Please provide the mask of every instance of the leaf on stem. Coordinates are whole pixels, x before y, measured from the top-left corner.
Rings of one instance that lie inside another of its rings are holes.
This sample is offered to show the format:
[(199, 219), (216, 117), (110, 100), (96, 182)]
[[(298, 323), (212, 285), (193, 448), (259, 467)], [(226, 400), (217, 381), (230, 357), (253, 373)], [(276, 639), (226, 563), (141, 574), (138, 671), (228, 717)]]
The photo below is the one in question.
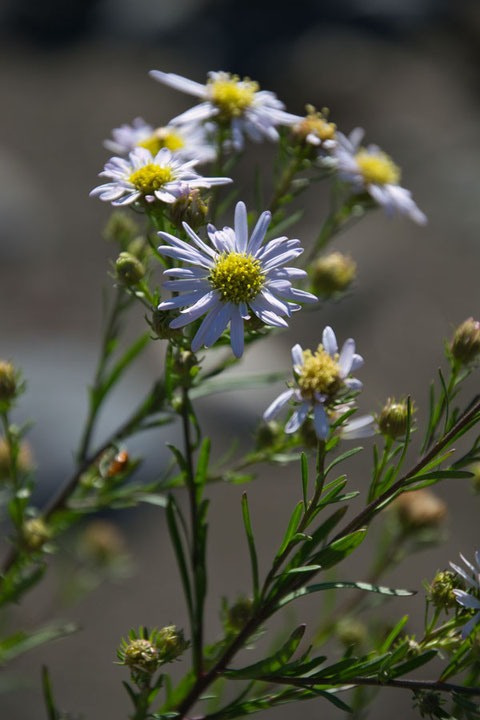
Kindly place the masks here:
[(247, 494), (244, 492), (242, 496), (242, 513), (244, 524), (250, 554), (252, 577), (254, 601), (257, 602), (259, 595), (259, 585), (258, 562), (254, 538), (251, 525), (248, 503)]

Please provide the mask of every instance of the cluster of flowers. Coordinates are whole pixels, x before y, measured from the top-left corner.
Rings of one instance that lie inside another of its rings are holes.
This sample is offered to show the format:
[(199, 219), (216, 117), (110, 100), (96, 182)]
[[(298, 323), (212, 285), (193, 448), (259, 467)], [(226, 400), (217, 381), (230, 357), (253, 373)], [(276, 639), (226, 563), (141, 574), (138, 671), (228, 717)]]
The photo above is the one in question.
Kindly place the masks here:
[[(171, 207), (176, 203), (198, 197), (199, 190), (233, 182), (230, 178), (200, 175), (195, 169), (197, 165), (214, 161), (219, 153), (243, 150), (245, 137), (257, 142), (266, 139), (278, 141), (280, 126), (289, 127), (293, 144), (301, 145), (307, 155), (317, 164), (335, 171), (339, 180), (344, 181), (352, 196), (360, 196), (392, 212), (402, 212), (421, 224), (426, 219), (412, 199), (409, 191), (399, 186), (400, 171), (390, 158), (375, 146), (361, 147), (363, 132), (357, 128), (348, 139), (330, 122), (326, 111), (318, 112), (308, 105), (306, 117), (286, 112), (283, 104), (272, 92), (261, 90), (256, 82), (223, 72), (210, 72), (205, 85), (170, 73), (152, 71), (151, 76), (159, 82), (199, 98), (200, 103), (169, 121), (165, 127), (155, 128), (139, 118), (113, 131), (113, 139), (105, 142), (106, 147), (118, 154), (107, 162), (101, 175), (109, 180), (90, 193), (115, 206), (131, 205), (148, 211), (158, 203)], [(158, 310), (173, 313), (168, 326), (174, 331), (200, 320), (191, 339), (192, 352), (213, 346), (229, 326), (233, 354), (239, 358), (243, 355), (245, 327), (254, 328), (257, 320), (270, 327), (285, 327), (292, 312), (300, 310), (300, 303), (317, 301), (315, 295), (292, 286), (295, 281), (306, 277), (307, 271), (288, 265), (303, 253), (300, 240), (280, 237), (264, 242), (271, 219), (269, 210), (262, 213), (249, 236), (246, 204), (237, 202), (234, 226), (219, 229), (209, 223), (206, 243), (189, 224), (183, 221), (184, 240), (164, 230), (157, 232), (164, 242), (158, 249), (159, 253), (177, 262), (166, 269), (164, 287), (174, 295), (160, 303)], [(317, 352), (305, 351), (297, 344), (292, 350), (296, 382), (270, 406), (264, 416), (267, 421), (291, 401), (297, 406), (286, 427), (288, 433), (296, 432), (312, 410), (315, 430), (319, 438), (326, 439), (332, 420), (350, 407), (352, 399), (361, 388), (361, 383), (349, 375), (364, 362), (355, 352), (355, 342), (348, 339), (339, 354), (333, 329), (326, 327)], [(351, 426), (359, 434), (365, 434), (373, 419), (369, 416)]]

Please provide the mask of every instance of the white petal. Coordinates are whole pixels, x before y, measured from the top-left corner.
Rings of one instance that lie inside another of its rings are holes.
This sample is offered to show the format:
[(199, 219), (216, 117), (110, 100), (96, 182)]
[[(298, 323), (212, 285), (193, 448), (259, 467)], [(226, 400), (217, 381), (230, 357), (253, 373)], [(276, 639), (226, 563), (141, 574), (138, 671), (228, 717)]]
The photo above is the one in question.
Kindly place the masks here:
[(150, 77), (168, 86), (194, 96), (199, 97), (206, 97), (206, 86), (173, 73), (167, 73), (156, 70), (151, 70), (149, 73)]
[(293, 364), (294, 368), (303, 366), (304, 363), (303, 350), (299, 343), (292, 347), (291, 351)]

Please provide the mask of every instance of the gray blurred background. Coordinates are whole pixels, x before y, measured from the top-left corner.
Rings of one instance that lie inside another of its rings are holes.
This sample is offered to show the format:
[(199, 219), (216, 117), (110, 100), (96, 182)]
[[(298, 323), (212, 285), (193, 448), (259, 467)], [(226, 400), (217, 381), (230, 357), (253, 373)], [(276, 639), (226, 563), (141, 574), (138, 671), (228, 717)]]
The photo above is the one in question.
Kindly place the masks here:
[[(257, 79), (262, 87), (274, 90), (292, 112), (302, 113), (305, 103), (330, 107), (332, 120), (346, 133), (358, 124), (403, 167), (403, 181), (430, 219), (426, 229), (376, 212), (337, 240), (334, 248), (352, 253), (359, 266), (354, 296), (295, 317), (288, 332), (253, 350), (242, 364), (245, 372), (268, 368), (290, 372), (290, 345), (317, 346), (323, 326), (331, 323), (341, 341), (352, 335), (367, 362), (359, 375), (366, 385), (359, 404), (364, 411), (378, 410), (389, 395), (412, 394), (423, 417), (428, 383), (442, 361), (443, 341), (468, 315), (478, 316), (480, 153), (480, 6), (477, 0), (338, 0), (334, 3), (229, 0), (4, 0), (0, 7), (0, 78), (2, 97), (0, 148), (0, 318), (1, 356), (23, 367), (29, 386), (16, 417), (37, 422), (29, 435), (38, 468), (40, 504), (68, 477), (86, 408), (86, 384), (92, 378), (100, 333), (102, 287), (112, 285), (107, 276), (112, 250), (100, 236), (111, 208), (88, 196), (108, 155), (101, 145), (113, 128), (138, 116), (160, 125), (191, 105), (192, 100), (147, 78), (152, 67), (203, 81), (208, 70), (226, 70)], [(112, 664), (120, 637), (139, 625), (188, 624), (162, 510), (147, 507), (110, 516), (125, 534), (135, 568), (131, 578), (119, 584), (108, 582), (73, 607), (62, 606), (58, 598), (62, 575), (68, 573), (70, 539), (65, 539), (63, 559), (45, 584), (11, 617), (12, 627), (32, 627), (56, 615), (80, 621), (82, 632), (25, 656), (8, 671), (18, 690), (0, 696), (1, 720), (40, 720), (45, 717), (40, 698), (40, 665), (48, 663), (60, 707), (93, 720), (127, 718), (129, 702), (120, 682), (128, 673)], [(384, 610), (389, 618), (412, 612), (411, 632), (419, 630), (424, 601), (422, 583), (461, 551), (470, 556), (478, 546), (478, 499), (458, 480), (437, 489), (448, 504), (448, 544), (417, 556), (385, 577), (385, 582), (420, 589), (417, 598), (392, 602)], [(214, 488), (209, 540), (210, 583), (208, 633), (212, 640), (219, 636), (218, 597), (226, 595), (232, 600), (249, 586), (249, 573), (239, 505), (242, 486)], [(291, 467), (262, 475), (248, 490), (264, 571), (279, 542), (293, 504), (301, 494), (296, 473)], [(261, 391), (220, 396), (199, 404), (199, 414), (216, 437), (215, 454), (220, 455), (235, 432), (246, 439), (281, 385)], [(139, 367), (130, 373), (103, 416), (96, 437), (102, 438), (147, 390), (160, 368), (165, 347), (154, 342)], [(141, 436), (128, 449), (148, 456), (142, 476), (160, 472), (168, 456), (161, 443), (177, 436), (174, 427), (161, 436)], [(307, 244), (313, 239), (326, 206), (324, 188), (316, 185), (303, 199), (306, 215), (294, 233)], [(263, 713), (266, 718), (341, 716), (320, 700)], [(399, 717), (412, 717), (410, 696), (397, 691), (383, 691), (370, 716), (379, 719), (396, 704)], [(350, 487), (364, 489), (372, 442), (367, 440), (365, 458), (350, 465)], [(321, 621), (322, 603), (316, 598), (296, 608), (298, 621), (308, 617), (311, 630)], [(369, 549), (344, 568), (345, 579), (365, 580)], [(242, 163), (245, 199), (250, 199), (251, 162)], [(255, 145), (255, 155), (268, 168), (272, 147)], [(131, 328), (136, 333), (145, 326), (139, 310)]]

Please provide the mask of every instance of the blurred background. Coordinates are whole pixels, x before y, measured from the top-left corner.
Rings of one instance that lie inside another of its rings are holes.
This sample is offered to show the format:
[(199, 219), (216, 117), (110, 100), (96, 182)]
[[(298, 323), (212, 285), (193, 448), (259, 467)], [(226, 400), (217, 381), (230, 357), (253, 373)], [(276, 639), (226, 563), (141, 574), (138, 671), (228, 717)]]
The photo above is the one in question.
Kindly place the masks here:
[[(86, 385), (93, 376), (102, 321), (102, 288), (113, 284), (108, 275), (113, 250), (101, 237), (111, 207), (88, 196), (108, 155), (101, 145), (112, 129), (139, 116), (158, 126), (191, 105), (192, 99), (148, 79), (152, 67), (203, 82), (208, 70), (225, 70), (257, 79), (263, 88), (274, 90), (290, 111), (301, 114), (306, 102), (331, 108), (331, 119), (346, 133), (358, 125), (402, 166), (403, 180), (430, 221), (426, 228), (376, 212), (336, 241), (333, 248), (351, 253), (359, 266), (354, 293), (315, 312), (299, 313), (286, 334), (276, 336), (244, 358), (243, 372), (267, 368), (290, 372), (290, 345), (317, 346), (324, 324), (332, 324), (340, 341), (352, 335), (367, 363), (359, 375), (366, 385), (360, 400), (361, 411), (378, 411), (389, 396), (413, 395), (422, 418), (427, 402), (427, 387), (443, 358), (443, 342), (463, 319), (478, 315), (480, 202), (480, 4), (475, 0), (342, 0), (334, 2), (262, 0), (5, 0), (0, 5), (0, 82), (2, 89), (0, 149), (0, 355), (23, 368), (29, 386), (16, 418), (36, 420), (29, 437), (38, 470), (40, 504), (71, 474), (72, 456), (86, 412)], [(48, 663), (60, 707), (89, 720), (126, 718), (129, 711), (121, 682), (127, 670), (113, 666), (115, 647), (133, 625), (188, 625), (162, 509), (148, 507), (109, 516), (125, 537), (133, 570), (123, 582), (108, 581), (74, 605), (66, 603), (62, 589), (71, 571), (73, 538), (65, 540), (64, 552), (49, 580), (12, 617), (12, 626), (33, 627), (56, 614), (81, 622), (82, 632), (26, 656), (0, 677), (0, 686), (14, 683), (16, 690), (0, 696), (0, 716), (6, 720), (41, 719), (40, 665)], [(385, 577), (386, 584), (420, 589), (416, 599), (391, 602), (383, 612), (394, 618), (412, 611), (411, 633), (419, 629), (425, 599), (422, 583), (461, 551), (470, 557), (478, 545), (478, 500), (465, 482), (452, 481), (437, 488), (448, 506), (447, 544), (415, 557)], [(219, 636), (218, 597), (226, 594), (231, 601), (249, 586), (249, 573), (239, 505), (242, 486), (215, 487), (211, 519), (209, 636)], [(296, 472), (290, 467), (262, 475), (248, 490), (264, 568), (280, 540), (292, 506), (300, 492)], [(225, 450), (233, 433), (247, 439), (279, 387), (216, 397), (199, 405), (200, 416), (216, 437), (216, 455)], [(154, 342), (137, 370), (131, 373), (101, 419), (97, 437), (102, 438), (145, 392), (161, 367), (164, 346)], [(148, 457), (141, 471), (146, 479), (163, 468), (168, 456), (161, 443), (177, 436), (174, 427), (158, 438), (155, 434), (137, 439), (128, 450)], [(306, 214), (294, 233), (306, 243), (313, 239), (326, 207), (326, 189), (316, 185), (300, 200)], [(399, 717), (415, 717), (408, 694), (386, 690), (372, 709), (371, 718), (382, 718), (395, 701)], [(297, 619), (308, 616), (312, 630), (321, 620), (322, 606), (319, 599), (298, 606)], [(351, 487), (365, 488), (371, 440), (364, 458), (352, 466)], [(301, 706), (303, 719), (340, 714), (315, 700)], [(370, 558), (366, 552), (344, 569), (359, 581)], [(273, 147), (255, 145), (255, 158), (268, 167)], [(253, 164), (241, 165), (247, 203)], [(292, 708), (283, 707), (263, 715), (281, 720), (291, 716)], [(133, 333), (145, 326), (140, 310), (132, 322)]]

